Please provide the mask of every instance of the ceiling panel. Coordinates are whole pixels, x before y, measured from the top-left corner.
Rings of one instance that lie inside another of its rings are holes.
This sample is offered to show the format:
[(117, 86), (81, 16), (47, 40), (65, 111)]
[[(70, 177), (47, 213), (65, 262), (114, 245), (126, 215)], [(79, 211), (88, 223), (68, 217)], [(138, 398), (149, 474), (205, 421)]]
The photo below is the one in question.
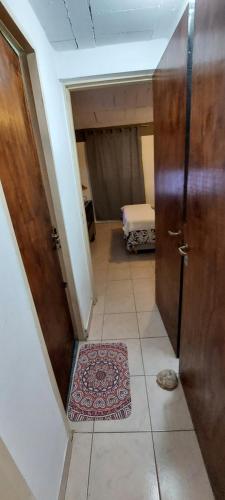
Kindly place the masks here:
[(88, 1), (86, 0), (66, 0), (66, 2), (74, 34), (79, 48), (84, 48), (91, 47), (95, 46), (95, 42), (94, 31), (92, 20), (90, 13)]
[(170, 10), (177, 10), (182, 6), (182, 2), (179, 0), (90, 0), (90, 2), (93, 13), (97, 14), (101, 14), (105, 12), (124, 11), (143, 9), (154, 9), (161, 10), (162, 14), (167, 12)]
[(150, 31), (152, 36), (153, 28), (155, 24), (155, 19), (157, 19), (156, 11), (153, 9), (138, 9), (140, 10), (121, 11), (119, 12), (105, 13), (93, 17), (94, 21), (96, 36), (103, 34), (108, 34), (127, 33), (137, 31), (143, 32), (144, 31)]
[(68, 50), (76, 48), (80, 49), (111, 44), (126, 43), (161, 38), (167, 38), (169, 39), (176, 26), (180, 14), (187, 4), (187, 0), (29, 0), (46, 33), (50, 42), (53, 42), (53, 47), (57, 50)]
[(65, 40), (53, 42), (51, 42), (52, 46), (58, 51), (71, 50), (77, 49), (77, 47), (76, 43), (74, 39), (70, 40)]
[[(94, 13), (110, 12), (117, 11), (125, 11), (133, 9), (140, 9), (159, 6), (158, 5), (163, 2), (161, 2), (158, 0), (91, 0), (91, 7)], [(168, 3), (170, 3), (170, 0), (167, 0)]]
[(134, 42), (145, 41), (151, 40), (153, 36), (153, 31), (151, 30), (148, 30), (144, 31), (134, 31), (129, 33), (125, 33), (103, 34), (96, 34), (96, 46), (109, 45)]
[(51, 42), (56, 41), (69, 40), (73, 38), (73, 34), (69, 20), (67, 16), (67, 12), (63, 0), (30, 0), (30, 4), (31, 4), (39, 19), (43, 27), (46, 32), (48, 38)]

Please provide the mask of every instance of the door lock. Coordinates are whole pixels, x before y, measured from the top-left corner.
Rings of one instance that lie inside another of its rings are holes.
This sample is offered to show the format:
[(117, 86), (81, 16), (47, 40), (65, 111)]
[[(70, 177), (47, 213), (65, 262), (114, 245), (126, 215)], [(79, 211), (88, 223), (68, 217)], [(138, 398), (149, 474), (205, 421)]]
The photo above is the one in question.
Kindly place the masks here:
[(52, 228), (51, 237), (53, 241), (53, 248), (59, 250), (57, 249), (61, 249), (61, 245), (60, 238), (58, 233), (57, 228), (54, 227)]

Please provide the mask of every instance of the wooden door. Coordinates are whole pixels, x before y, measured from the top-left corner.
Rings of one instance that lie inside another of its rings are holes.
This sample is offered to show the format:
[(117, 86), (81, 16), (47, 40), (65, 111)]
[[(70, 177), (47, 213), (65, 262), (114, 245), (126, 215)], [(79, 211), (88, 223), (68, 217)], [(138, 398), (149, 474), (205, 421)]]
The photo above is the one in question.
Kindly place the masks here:
[[(51, 223), (44, 190), (31, 124), (25, 98), (19, 58), (1, 34), (0, 36), (0, 173), (0, 177), (17, 239), (44, 337), (54, 372), (62, 398), (65, 405), (67, 396), (72, 358), (74, 339), (72, 325), (58, 260), (57, 252), (53, 250), (53, 244), (51, 238)], [(20, 333), (18, 330), (18, 343)]]
[(182, 243), (184, 184), (185, 141), (186, 131), (186, 93), (187, 59), (188, 13), (187, 8), (164, 54), (154, 75), (153, 84), (154, 108), (154, 140), (155, 162), (155, 205), (156, 227), (156, 302), (175, 352), (178, 354), (180, 295), (181, 267), (181, 259), (177, 249)]
[(217, 499), (221, 500), (225, 498), (225, 115), (224, 111), (225, 103), (225, 11), (224, 0), (197, 0), (196, 7), (193, 60), (190, 151), (188, 180), (187, 217), (185, 237), (190, 249), (188, 256), (188, 266), (184, 268), (183, 312), (182, 317), (180, 363), (182, 380), (199, 441)]

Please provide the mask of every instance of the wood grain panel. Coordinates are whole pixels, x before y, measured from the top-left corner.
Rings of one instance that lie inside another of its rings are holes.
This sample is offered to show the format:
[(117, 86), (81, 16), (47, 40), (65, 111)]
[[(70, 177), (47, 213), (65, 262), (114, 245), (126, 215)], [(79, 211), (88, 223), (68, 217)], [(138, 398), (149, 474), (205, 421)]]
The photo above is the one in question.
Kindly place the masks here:
[(190, 247), (189, 262), (184, 274), (183, 314), (181, 336), (181, 376), (196, 430), (216, 498), (220, 500), (225, 499), (225, 230), (225, 115), (224, 111), (225, 99), (225, 9), (223, 0), (196, 0), (196, 11), (193, 62), (192, 101), (189, 172), (188, 181), (187, 221), (185, 238)]
[(175, 351), (177, 354), (178, 346), (179, 320), (181, 261), (177, 248), (182, 242), (182, 234), (177, 237), (169, 237), (168, 230), (175, 231), (182, 230), (183, 220), (184, 173), (185, 138), (186, 130), (186, 92), (187, 56), (188, 8), (184, 14), (164, 54), (154, 75), (153, 85), (154, 111), (155, 190), (156, 234), (156, 301), (166, 328)]
[[(2, 35), (0, 35), (0, 132), (0, 176), (26, 272), (51, 361), (61, 395), (65, 405), (67, 396), (73, 349), (73, 330), (58, 260), (57, 252), (53, 250), (51, 235), (51, 223), (43, 186), (37, 154), (25, 98), (19, 59)], [(20, 333), (18, 331), (18, 343)]]

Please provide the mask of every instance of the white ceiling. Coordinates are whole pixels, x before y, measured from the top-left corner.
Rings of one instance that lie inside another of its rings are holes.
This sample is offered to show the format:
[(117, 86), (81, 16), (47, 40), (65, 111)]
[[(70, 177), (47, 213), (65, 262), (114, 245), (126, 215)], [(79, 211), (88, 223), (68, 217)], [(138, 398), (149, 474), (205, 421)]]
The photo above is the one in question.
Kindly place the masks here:
[(79, 49), (118, 43), (141, 41), (162, 38), (169, 38), (174, 30), (186, 1), (184, 0), (29, 0), (46, 33), (49, 40), (56, 50)]
[(153, 121), (152, 98), (152, 81), (135, 84), (127, 84), (94, 88), (86, 90), (72, 91), (71, 97), (75, 128), (77, 129), (98, 128), (110, 126), (127, 125), (133, 124), (148, 123)]

